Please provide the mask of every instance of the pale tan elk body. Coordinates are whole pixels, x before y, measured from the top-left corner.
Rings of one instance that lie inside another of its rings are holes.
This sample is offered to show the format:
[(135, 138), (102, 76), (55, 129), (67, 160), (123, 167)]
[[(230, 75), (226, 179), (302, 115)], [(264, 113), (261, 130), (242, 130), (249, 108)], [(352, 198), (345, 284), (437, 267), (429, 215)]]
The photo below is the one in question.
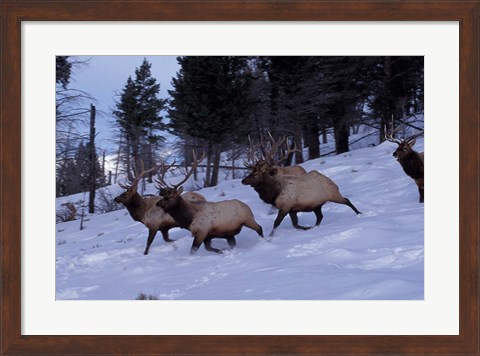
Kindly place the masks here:
[[(158, 201), (164, 198), (159, 196), (147, 197), (142, 197), (137, 191), (137, 187), (140, 180), (148, 171), (140, 173), (129, 185), (123, 184), (119, 185), (127, 190), (115, 198), (114, 201), (122, 204), (126, 207), (133, 220), (140, 222), (148, 228), (149, 232), (147, 240), (147, 244), (144, 253), (147, 256), (150, 246), (155, 238), (157, 231), (161, 231), (164, 241), (169, 242), (173, 242), (168, 235), (168, 231), (174, 227), (179, 227), (173, 218), (157, 205)], [(188, 201), (205, 201), (205, 198), (200, 194), (193, 192), (188, 192), (183, 195), (184, 199)]]
[[(311, 228), (298, 225), (298, 212), (314, 212), (316, 216), (316, 227), (320, 224), (323, 218), (322, 207), (328, 201), (347, 205), (358, 214), (361, 214), (350, 201), (342, 196), (337, 185), (331, 179), (316, 171), (306, 173), (301, 166), (277, 167), (279, 161), (274, 160), (274, 155), (285, 139), (275, 141), (270, 134), (271, 143), (268, 152), (263, 148), (261, 144), (256, 146), (262, 148), (263, 154), (259, 160), (255, 158), (254, 148), (250, 140), (249, 159), (254, 163), (250, 164), (245, 162), (245, 166), (250, 169), (249, 175), (242, 180), (242, 184), (252, 186), (259, 195), (260, 199), (267, 203), (275, 206), (279, 211), (270, 235), (273, 236), (275, 230), (288, 213), (295, 228), (305, 230)], [(288, 149), (287, 154), (282, 156), (281, 161), (293, 150)], [(296, 173), (290, 175), (290, 170)]]
[[(175, 222), (173, 218), (157, 205), (159, 200), (163, 199), (163, 197), (157, 196), (151, 197), (140, 197), (144, 199), (143, 217), (139, 221), (143, 223), (144, 225), (150, 229), (154, 229), (157, 228), (157, 231), (171, 224), (173, 228), (178, 226)], [(182, 198), (190, 202), (194, 202), (207, 201), (201, 194), (194, 192), (187, 192), (182, 194)]]
[(356, 214), (361, 214), (350, 201), (350, 200), (342, 196), (337, 185), (329, 178), (316, 171), (298, 177), (290, 176), (278, 176), (276, 168), (260, 171), (251, 174), (242, 180), (243, 184), (252, 186), (257, 192), (262, 200), (277, 207), (279, 211), (272, 230), (269, 236), (273, 236), (276, 229), (288, 213), (295, 228), (305, 230), (311, 227), (299, 226), (297, 212), (314, 212), (316, 216), (316, 226), (320, 225), (323, 218), (322, 207), (326, 202), (333, 202), (349, 206)]
[(171, 215), (179, 226), (189, 230), (194, 238), (190, 253), (194, 254), (203, 242), (206, 249), (213, 252), (221, 253), (221, 250), (211, 247), (211, 240), (214, 238), (225, 238), (232, 249), (236, 244), (235, 236), (239, 233), (244, 226), (248, 227), (256, 231), (259, 235), (263, 237), (263, 232), (262, 228), (255, 220), (252, 211), (247, 205), (237, 199), (218, 202), (190, 202), (183, 198), (181, 194), (183, 190), (181, 186), (193, 172), (197, 164), (194, 157), (194, 164), (191, 170), (181, 182), (172, 186), (168, 186), (161, 178), (159, 181), (160, 195), (164, 198), (158, 201), (157, 205)]
[(289, 211), (313, 211), (318, 205), (330, 201), (344, 204), (345, 199), (340, 193), (338, 186), (329, 178), (316, 171), (313, 171), (300, 177), (288, 176), (279, 176), (278, 173), (274, 177), (279, 183), (282, 192), (275, 201), (274, 205), (279, 209)]
[(306, 171), (302, 166), (296, 165), (292, 166), (282, 167), (278, 166), (274, 166), (272, 167), (277, 169), (277, 175), (286, 176), (301, 176), (308, 173)]

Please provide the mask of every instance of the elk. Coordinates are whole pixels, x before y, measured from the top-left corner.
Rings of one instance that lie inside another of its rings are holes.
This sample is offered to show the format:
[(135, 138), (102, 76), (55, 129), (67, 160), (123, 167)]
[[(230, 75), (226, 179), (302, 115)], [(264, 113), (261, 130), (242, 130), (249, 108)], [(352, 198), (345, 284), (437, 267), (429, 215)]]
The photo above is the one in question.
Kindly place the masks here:
[[(142, 168), (142, 172), (136, 176), (129, 184), (125, 184), (119, 183), (120, 187), (127, 190), (115, 198), (114, 202), (124, 204), (133, 220), (140, 222), (148, 228), (149, 232), (144, 255), (148, 254), (150, 246), (155, 238), (157, 231), (160, 231), (165, 242), (174, 242), (169, 238), (168, 231), (174, 227), (178, 227), (178, 225), (172, 217), (156, 205), (158, 201), (162, 199), (160, 196), (146, 197), (142, 197), (137, 191), (138, 184), (143, 176), (147, 173), (155, 169), (156, 167), (146, 171)], [(205, 198), (200, 194), (193, 192), (184, 193), (184, 199), (190, 201), (205, 201)]]
[(195, 170), (198, 162), (193, 153), (193, 163), (191, 169), (186, 174), (182, 181), (174, 185), (168, 185), (161, 177), (157, 181), (158, 186), (162, 199), (157, 202), (157, 206), (162, 208), (166, 213), (170, 214), (179, 226), (190, 231), (194, 239), (190, 252), (192, 256), (204, 242), (205, 249), (212, 252), (222, 253), (222, 250), (211, 247), (211, 240), (214, 238), (225, 238), (230, 248), (236, 247), (236, 241), (235, 236), (239, 233), (244, 225), (257, 232), (259, 236), (263, 237), (263, 229), (255, 220), (251, 209), (244, 203), (238, 200), (227, 200), (219, 202), (191, 202), (184, 198), (181, 194), (183, 190), (182, 184), (184, 184)]
[(272, 236), (286, 215), (289, 214), (293, 227), (304, 231), (312, 227), (305, 227), (298, 224), (297, 212), (314, 212), (316, 216), (316, 221), (315, 226), (319, 226), (323, 218), (322, 207), (328, 201), (346, 205), (350, 207), (356, 214), (360, 214), (356, 207), (346, 198), (342, 196), (337, 185), (329, 178), (316, 171), (309, 172), (300, 176), (294, 176), (279, 174), (279, 169), (271, 163), (267, 164), (257, 162), (253, 165), (245, 165), (252, 169), (249, 175), (242, 180), (242, 184), (252, 186), (259, 195), (260, 199), (267, 203), (275, 206), (279, 211), (274, 223), (270, 236)]
[(418, 152), (413, 150), (413, 146), (415, 145), (417, 137), (423, 135), (423, 130), (419, 133), (413, 135), (402, 139), (397, 139), (393, 137), (394, 133), (400, 128), (393, 129), (393, 122), (392, 125), (392, 131), (389, 135), (385, 127), (385, 138), (387, 141), (396, 143), (398, 146), (393, 155), (401, 165), (405, 173), (414, 180), (418, 188), (419, 196), (419, 202), (424, 203), (424, 152)]

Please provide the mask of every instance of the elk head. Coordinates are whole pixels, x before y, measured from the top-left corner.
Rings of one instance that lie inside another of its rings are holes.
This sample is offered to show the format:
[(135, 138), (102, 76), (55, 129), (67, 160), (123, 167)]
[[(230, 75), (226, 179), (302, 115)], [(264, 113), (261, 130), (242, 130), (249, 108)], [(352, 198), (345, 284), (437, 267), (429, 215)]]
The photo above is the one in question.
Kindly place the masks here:
[(392, 136), (398, 131), (399, 127), (393, 129), (391, 133), (388, 133), (385, 126), (385, 138), (387, 141), (396, 143), (398, 145), (397, 149), (393, 152), (393, 156), (399, 161), (403, 160), (410, 155), (413, 151), (413, 147), (416, 142), (416, 138), (424, 134), (423, 130), (418, 133), (403, 139), (397, 139)]
[(193, 160), (192, 167), (186, 172), (185, 176), (179, 183), (172, 185), (167, 184), (164, 178), (167, 171), (175, 165), (175, 160), (171, 165), (167, 166), (162, 161), (162, 175), (159, 175), (158, 178), (154, 178), (155, 182), (156, 182), (155, 186), (159, 191), (159, 195), (163, 198), (157, 202), (157, 206), (161, 207), (163, 210), (168, 211), (175, 208), (179, 204), (183, 191), (183, 187), (182, 185), (186, 182), (196, 169), (199, 161), (203, 160), (205, 153), (198, 161), (196, 158), (195, 152), (193, 152)]
[(141, 162), (142, 170), (139, 174), (135, 174), (135, 178), (127, 184), (128, 183), (118, 183), (121, 188), (127, 190), (121, 194), (114, 198), (115, 203), (128, 204), (133, 197), (137, 192), (138, 184), (143, 177), (148, 173), (156, 169), (156, 166), (148, 170), (144, 170), (143, 162)]
[[(256, 183), (261, 181), (266, 174), (275, 175), (277, 171), (274, 167), (278, 165), (287, 158), (290, 153), (297, 151), (296, 144), (293, 149), (287, 147), (286, 151), (279, 156), (275, 157), (277, 153), (286, 140), (286, 136), (278, 140), (275, 140), (270, 133), (268, 133), (270, 138), (270, 147), (267, 151), (262, 144), (263, 140), (262, 137), (260, 143), (255, 146), (252, 143), (249, 136), (249, 151), (248, 158), (251, 163), (244, 161), (244, 166), (250, 170), (249, 175), (242, 180), (242, 184), (247, 185), (253, 185)], [(256, 158), (255, 151), (259, 148), (261, 148), (262, 154), (260, 158)]]

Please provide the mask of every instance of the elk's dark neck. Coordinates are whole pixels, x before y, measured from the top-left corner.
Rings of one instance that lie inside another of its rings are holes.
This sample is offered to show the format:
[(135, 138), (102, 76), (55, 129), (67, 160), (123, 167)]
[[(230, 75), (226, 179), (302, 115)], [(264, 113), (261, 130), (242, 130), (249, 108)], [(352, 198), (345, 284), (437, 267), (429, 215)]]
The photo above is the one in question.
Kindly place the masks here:
[(131, 217), (136, 221), (137, 221), (141, 222), (144, 216), (145, 212), (145, 203), (143, 198), (137, 193), (136, 192), (128, 202), (124, 204), (126, 207)]
[(189, 205), (183, 198), (179, 197), (174, 204), (173, 204), (167, 209), (165, 211), (172, 216), (172, 217), (181, 228), (188, 229), (193, 221), (193, 214), (191, 209)]
[(420, 156), (416, 151), (412, 151), (409, 155), (399, 161), (405, 173), (409, 176), (414, 179), (420, 178), (424, 178), (424, 167), (423, 162)]
[(266, 203), (274, 205), (277, 198), (281, 191), (280, 185), (274, 178), (270, 178), (253, 187), (255, 191), (259, 194), (260, 199)]

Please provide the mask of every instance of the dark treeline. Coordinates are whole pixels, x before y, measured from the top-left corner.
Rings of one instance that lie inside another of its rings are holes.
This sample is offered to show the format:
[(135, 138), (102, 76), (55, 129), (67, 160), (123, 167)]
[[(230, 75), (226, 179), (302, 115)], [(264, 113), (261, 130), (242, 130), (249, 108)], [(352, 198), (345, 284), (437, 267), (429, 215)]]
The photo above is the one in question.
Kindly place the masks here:
[(192, 147), (206, 151), (208, 163), (205, 185), (209, 186), (217, 184), (220, 153), (235, 145), (246, 145), (248, 135), (256, 138), (269, 132), (275, 137), (286, 136), (291, 144), (299, 148), (308, 148), (308, 158), (300, 151), (295, 152), (295, 162), (300, 163), (306, 160), (320, 157), (320, 137), (326, 140), (327, 132), (333, 132), (336, 154), (349, 151), (349, 136), (352, 128), (364, 124), (378, 129), (379, 142), (384, 140), (384, 127), (394, 119), (401, 119), (423, 111), (423, 57), (309, 57), (305, 56), (245, 57), (178, 57), (180, 69), (173, 81), (173, 90), (169, 91), (171, 98), (169, 105), (170, 131), (184, 140), (186, 160)]
[[(164, 135), (168, 132), (178, 137), (184, 162), (189, 165), (193, 149), (199, 154), (206, 153), (205, 187), (218, 184), (222, 157), (232, 160), (245, 155), (249, 136), (255, 141), (270, 134), (276, 138), (286, 136), (289, 146), (306, 149), (297, 151), (285, 164), (298, 163), (329, 153), (320, 151), (320, 145), (332, 137), (337, 154), (349, 151), (349, 136), (361, 127), (369, 127), (379, 143), (384, 140), (384, 128), (393, 121), (403, 122), (418, 113), (423, 113), (423, 72), (424, 64), (423, 57), (399, 56), (354, 57), (282, 56), (243, 57), (239, 56), (185, 56), (177, 58), (179, 69), (172, 81), (168, 100), (159, 99), (160, 85), (151, 73), (151, 65), (145, 58), (133, 75), (128, 77), (112, 112), (114, 118), (115, 144), (112, 150), (117, 159), (114, 175), (123, 174), (130, 179), (143, 168), (147, 169), (159, 163), (161, 153), (175, 148), (165, 147)], [(106, 184), (103, 164), (96, 155), (94, 165), (86, 153), (90, 144), (88, 137), (78, 134), (77, 126), (85, 123), (83, 117), (89, 115), (89, 110), (81, 108), (80, 102), (89, 98), (87, 94), (69, 87), (71, 74), (79, 63), (68, 57), (57, 57), (57, 196), (66, 195), (88, 190), (87, 183), (93, 181), (85, 167), (95, 167), (96, 187)]]

